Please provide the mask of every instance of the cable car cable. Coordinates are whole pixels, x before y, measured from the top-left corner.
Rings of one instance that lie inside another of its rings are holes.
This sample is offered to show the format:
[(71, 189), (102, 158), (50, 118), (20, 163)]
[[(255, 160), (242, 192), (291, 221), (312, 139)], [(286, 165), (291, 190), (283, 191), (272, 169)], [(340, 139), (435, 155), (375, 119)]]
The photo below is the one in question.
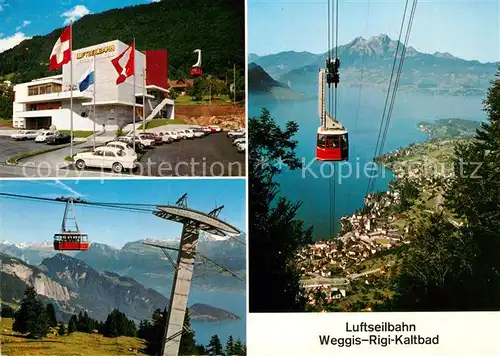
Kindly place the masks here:
[[(372, 161), (377, 157), (380, 143), (381, 136), (386, 118), (387, 107), (388, 103), (394, 76), (396, 69), (396, 63), (398, 58), (400, 43), (401, 45), (401, 38), (403, 33), (406, 16), (408, 5), (409, 0), (406, 0), (405, 5), (403, 16), (401, 24), (400, 31), (395, 52), (393, 61), (389, 83), (382, 116), (380, 123), (378, 135), (375, 149)], [(373, 178), (371, 175), (368, 179), (366, 196), (371, 192), (373, 184), (372, 185)]]
[[(388, 131), (389, 125), (391, 119), (398, 88), (403, 66), (412, 26), (417, 3), (418, 0), (414, 0), (412, 4), (412, 9), (411, 9), (408, 23), (402, 52), (401, 57), (399, 64), (395, 82), (394, 90), (393, 90), (390, 104), (388, 114), (383, 133), (378, 153), (374, 158), (381, 155), (383, 151)], [(375, 176), (372, 180), (370, 188), (370, 191), (373, 191), (377, 177)]]

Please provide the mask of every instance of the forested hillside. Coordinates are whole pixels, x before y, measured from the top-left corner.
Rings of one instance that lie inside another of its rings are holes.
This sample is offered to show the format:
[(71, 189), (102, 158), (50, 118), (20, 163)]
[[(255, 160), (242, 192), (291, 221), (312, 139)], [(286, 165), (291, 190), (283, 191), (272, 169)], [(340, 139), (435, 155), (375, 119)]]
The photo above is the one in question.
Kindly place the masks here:
[[(232, 70), (233, 64), (242, 71), (245, 63), (244, 50), (244, 2), (240, 0), (215, 0), (208, 2), (201, 0), (184, 1), (180, 0), (163, 0), (155, 3), (110, 10), (102, 13), (86, 15), (73, 24), (73, 48), (77, 49), (117, 39), (129, 44), (135, 37), (137, 50), (154, 49), (168, 49), (169, 78), (182, 78), (188, 75), (189, 69), (197, 60), (193, 50), (198, 48), (202, 50), (202, 61), (205, 73), (225, 77), (227, 69)], [(6, 77), (15, 83), (53, 74), (49, 70), (49, 55), (63, 28), (59, 28), (44, 36), (36, 36), (29, 40), (24, 41), (15, 47), (0, 54), (0, 76)]]

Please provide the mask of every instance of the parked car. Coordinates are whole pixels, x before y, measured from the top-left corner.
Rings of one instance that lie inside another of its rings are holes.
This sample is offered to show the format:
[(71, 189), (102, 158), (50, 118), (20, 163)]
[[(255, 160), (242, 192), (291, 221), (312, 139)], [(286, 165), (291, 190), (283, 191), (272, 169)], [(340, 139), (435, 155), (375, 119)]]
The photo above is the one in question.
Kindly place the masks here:
[(39, 132), (35, 139), (35, 142), (46, 142), (46, 139), (49, 137), (59, 133), (56, 131), (43, 130)]
[(180, 136), (183, 139), (191, 138), (190, 139), (194, 138), (194, 134), (191, 132), (187, 130), (176, 130), (176, 131)]
[(211, 132), (221, 132), (222, 130), (223, 129), (218, 126), (214, 125), (209, 125), (211, 126), (207, 126), (211, 129)]
[[(135, 138), (135, 147), (138, 149), (149, 148), (153, 146), (155, 141), (156, 140), (149, 139), (136, 135)], [(120, 141), (129, 143), (133, 146), (133, 140), (134, 136), (132, 135), (129, 135), (116, 138)]]
[(175, 141), (177, 141), (181, 139), (181, 136), (175, 131), (166, 131), (164, 132), (160, 132), (160, 136), (161, 135), (165, 136), (170, 137)]
[(168, 144), (173, 142), (174, 140), (174, 139), (170, 134), (169, 132), (160, 132), (158, 135), (162, 138), (162, 142), (166, 143)]
[(244, 136), (246, 132), (244, 131), (246, 130), (238, 129), (240, 130), (229, 131), (227, 134), (227, 136), (231, 138), (240, 137)]
[(106, 147), (112, 147), (120, 149), (122, 149), (126, 154), (137, 157), (137, 153), (133, 150), (133, 148), (128, 142), (118, 141), (111, 141), (106, 144)]
[(204, 133), (200, 131), (199, 131), (196, 129), (186, 129), (185, 131), (192, 133), (193, 137), (200, 138), (198, 137), (203, 137), (204, 135)]
[(245, 143), (246, 141), (246, 137), (240, 137), (242, 138), (237, 138), (234, 140), (233, 141), (233, 145), (237, 145), (239, 143)]
[(139, 133), (139, 136), (142, 138), (154, 140), (156, 144), (161, 144), (163, 141), (162, 137), (155, 133), (148, 132), (144, 133)]
[(49, 136), (45, 139), (46, 144), (51, 145), (57, 145), (71, 142), (71, 135), (62, 133), (56, 133), (56, 134)]
[(209, 128), (211, 127), (203, 127), (201, 128), (200, 128), (205, 134), (206, 135), (210, 134), (212, 131), (213, 130)]
[(206, 132), (202, 129), (204, 128), (197, 127), (193, 127), (189, 129), (191, 130), (195, 133), (195, 137), (203, 137), (209, 134)]
[(125, 169), (131, 170), (137, 167), (137, 156), (128, 155), (124, 150), (114, 147), (101, 146), (96, 148), (94, 152), (82, 152), (74, 155), (73, 160), (76, 168), (81, 170), (87, 167), (107, 168), (111, 169), (116, 173), (121, 173)]
[(10, 136), (10, 137), (15, 140), (27, 140), (34, 139), (39, 135), (39, 131), (31, 130), (22, 130)]
[(246, 142), (244, 143), (239, 143), (236, 145), (237, 147), (238, 152), (245, 152), (247, 144), (246, 146)]

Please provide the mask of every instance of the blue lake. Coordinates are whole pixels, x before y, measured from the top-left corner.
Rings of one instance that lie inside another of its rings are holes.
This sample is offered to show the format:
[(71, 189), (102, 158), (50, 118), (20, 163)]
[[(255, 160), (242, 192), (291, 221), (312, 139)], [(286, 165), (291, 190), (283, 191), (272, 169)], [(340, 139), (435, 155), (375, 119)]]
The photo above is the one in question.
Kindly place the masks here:
[[(328, 237), (330, 230), (330, 208), (331, 162), (315, 162), (316, 133), (319, 123), (317, 96), (309, 100), (291, 101), (279, 101), (267, 94), (249, 93), (249, 116), (259, 116), (263, 107), (270, 111), (272, 117), (281, 125), (290, 120), (299, 123), (299, 131), (295, 137), (298, 141), (296, 155), (308, 165), (311, 161), (310, 169), (283, 172), (277, 179), (281, 186), (281, 194), (294, 201), (302, 201), (303, 204), (297, 216), (305, 221), (306, 226), (314, 226), (314, 239)], [(386, 92), (379, 89), (363, 87), (360, 94), (360, 87), (338, 88), (338, 103), (337, 116), (349, 133), (349, 164), (335, 164), (335, 192), (336, 198), (334, 211), (335, 221), (361, 207), (368, 186), (368, 177), (364, 172), (364, 167), (373, 157), (385, 102)], [(465, 97), (443, 96), (404, 92), (398, 92), (384, 148), (384, 153), (412, 143), (425, 140), (426, 136), (419, 131), (416, 126), (419, 121), (433, 121), (439, 118), (462, 118), (474, 120), (484, 120), (486, 116), (482, 109), (482, 97)], [(388, 182), (394, 178), (388, 170), (379, 173), (375, 186), (375, 190), (386, 190)], [(318, 92), (316, 86), (293, 87), (295, 91), (314, 95)]]
[(189, 299), (189, 305), (197, 303), (201, 303), (220, 308), (240, 316), (241, 320), (233, 320), (218, 322), (198, 322), (194, 321), (191, 323), (194, 330), (197, 344), (207, 345), (212, 335), (217, 334), (224, 346), (230, 334), (235, 338), (240, 338), (244, 343), (246, 340), (246, 296), (244, 291), (238, 292), (216, 291), (204, 291), (195, 289), (191, 291)]

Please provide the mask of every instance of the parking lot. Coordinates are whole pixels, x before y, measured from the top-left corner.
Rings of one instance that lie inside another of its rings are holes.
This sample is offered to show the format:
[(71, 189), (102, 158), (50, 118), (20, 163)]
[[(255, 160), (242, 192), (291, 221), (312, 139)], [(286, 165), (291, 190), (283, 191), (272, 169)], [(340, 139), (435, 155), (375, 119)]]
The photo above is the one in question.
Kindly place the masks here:
[[(53, 176), (66, 176), (71, 171), (75, 171), (80, 177), (100, 175), (101, 171), (104, 175), (123, 176), (133, 176), (137, 175), (162, 177), (177, 176), (244, 176), (246, 172), (245, 163), (245, 152), (239, 153), (236, 146), (232, 144), (232, 139), (228, 137), (226, 132), (210, 133), (204, 137), (175, 141), (169, 144), (164, 143), (138, 152), (139, 167), (132, 172), (126, 170), (120, 174), (114, 173), (109, 169), (93, 168), (88, 167), (81, 171), (77, 171), (71, 162), (65, 161), (65, 157), (70, 155), (69, 148), (63, 148), (67, 145), (60, 145), (62, 149), (22, 159), (16, 167), (20, 169), (30, 168), (42, 172), (34, 174)], [(9, 158), (21, 154), (49, 148), (45, 143), (35, 143), (34, 140), (16, 141), (7, 136), (0, 136), (0, 168), (8, 169), (5, 163)], [(92, 147), (89, 142), (75, 146), (75, 153)], [(105, 141), (98, 144), (102, 145)], [(4, 172), (6, 176), (8, 172)]]
[(147, 150), (140, 160), (141, 167), (135, 173), (140, 175), (161, 176), (241, 176), (245, 175), (245, 154), (238, 152), (236, 146), (232, 145), (232, 140), (228, 138), (225, 132), (213, 133), (201, 138), (189, 139), (177, 141), (170, 144), (164, 144), (153, 149)]
[(8, 136), (0, 136), (0, 162), (5, 163), (10, 157), (24, 153), (34, 151), (45, 148), (47, 148), (47, 145), (43, 143), (37, 143), (32, 140), (20, 141), (16, 141), (12, 139)]

